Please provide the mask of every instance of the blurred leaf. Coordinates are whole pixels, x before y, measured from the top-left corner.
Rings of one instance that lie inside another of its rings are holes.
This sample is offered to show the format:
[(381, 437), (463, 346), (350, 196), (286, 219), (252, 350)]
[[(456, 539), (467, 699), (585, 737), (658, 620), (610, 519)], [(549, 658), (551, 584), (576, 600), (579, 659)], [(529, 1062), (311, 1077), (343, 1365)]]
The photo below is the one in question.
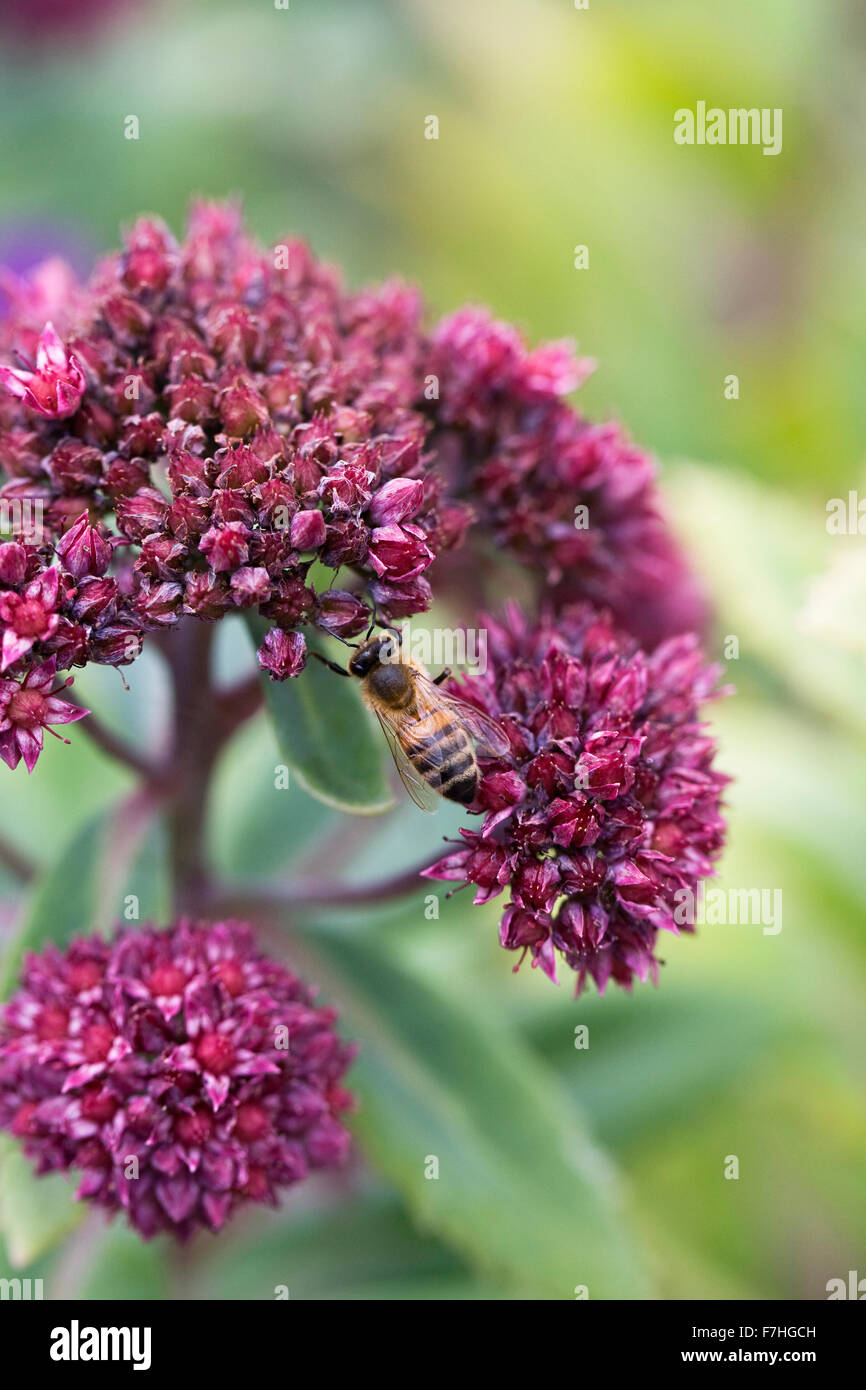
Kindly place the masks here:
[[(456, 1008), (367, 943), (332, 934), (320, 934), (312, 941), (310, 969), (339, 1001), (346, 1031), (362, 1043), (349, 1083), (362, 1097), (355, 1125), (367, 1155), (401, 1191), (423, 1227), (446, 1239), (483, 1274), (527, 1295), (568, 1299), (576, 1285), (586, 1284), (594, 1298), (637, 1298), (648, 1293), (639, 1255), (626, 1230), (612, 1170), (605, 1156), (592, 1145), (568, 1099), (511, 1036)], [(439, 1179), (427, 1179), (424, 1168), (432, 1156), (439, 1161)]]
[[(139, 921), (151, 921), (163, 925), (172, 913), (172, 891), (170, 882), (167, 827), (161, 818), (154, 817), (145, 828), (142, 838), (135, 849), (125, 876), (117, 878), (117, 901), (106, 903), (106, 916), (102, 925), (113, 925), (115, 920), (131, 923)], [(136, 899), (134, 916), (127, 916), (127, 901), (131, 896)]]
[(170, 1283), (165, 1263), (165, 1243), (160, 1241), (145, 1243), (138, 1234), (123, 1226), (115, 1226), (106, 1232), (98, 1244), (89, 1272), (75, 1295), (80, 1298), (94, 1300), (158, 1300), (170, 1297)]
[[(300, 676), (276, 683), (262, 672), (263, 690), (282, 756), (305, 790), (324, 804), (352, 814), (376, 815), (393, 805), (383, 770), (384, 742), (372, 727), (354, 680), (342, 679), (312, 658)], [(248, 621), (254, 640), (259, 644), (269, 626), (253, 616)]]
[(24, 1268), (64, 1237), (79, 1224), (86, 1211), (84, 1204), (75, 1202), (71, 1183), (59, 1174), (37, 1178), (17, 1144), (4, 1134), (0, 1139), (0, 1234), (3, 1238), (9, 1262), (14, 1268)]
[(14, 988), (25, 953), (38, 951), (50, 942), (62, 945), (76, 935), (105, 930), (122, 915), (126, 893), (135, 893), (155, 916), (167, 910), (164, 836), (154, 820), (156, 806), (150, 801), (136, 795), (120, 805), (94, 816), (75, 834), (49, 869), (38, 879), (33, 889), (23, 925), (8, 946), (0, 971), (0, 999)]
[(391, 1196), (354, 1193), (349, 1200), (341, 1200), (309, 1213), (286, 1210), (250, 1235), (224, 1241), (198, 1273), (190, 1295), (198, 1299), (275, 1299), (277, 1288), (286, 1287), (290, 1299), (411, 1298), (410, 1288), (468, 1286), (473, 1282), (456, 1255), (445, 1246), (413, 1229), (399, 1203)]
[[(829, 564), (832, 539), (840, 551), (845, 542), (842, 537), (830, 538), (825, 530), (826, 512), (817, 506), (810, 509), (787, 494), (728, 472), (690, 464), (678, 466), (671, 492), (674, 512), (719, 607), (726, 631), (739, 637), (740, 657), (765, 662), (800, 700), (862, 732), (866, 726), (866, 668), (861, 657), (805, 628), (805, 610), (812, 586)], [(735, 662), (728, 667), (735, 676)]]
[(91, 929), (93, 908), (108, 814), (101, 813), (89, 821), (72, 838), (52, 867), (37, 882), (32, 893), (28, 912), (23, 926), (12, 941), (4, 957), (0, 983), (0, 997), (5, 997), (14, 986), (24, 955), (29, 951), (37, 951), (50, 941), (61, 943), (74, 935)]
[(211, 796), (208, 827), (212, 858), (224, 876), (255, 880), (278, 872), (321, 831), (337, 819), (333, 811), (308, 796), (297, 778), (290, 779), (288, 788), (277, 784), (276, 769), (284, 760), (278, 749), (271, 720), (263, 716), (250, 721), (230, 743), (218, 765)]
[(784, 1037), (796, 1037), (803, 1020), (788, 1020), (765, 999), (758, 1000), (732, 993), (669, 991), (662, 1002), (655, 993), (582, 1002), (580, 1021), (589, 1027), (589, 1047), (584, 1050), (574, 1048), (574, 1007), (546, 1019), (535, 1040), (559, 1069), (564, 1084), (587, 1113), (603, 1141), (618, 1148), (680, 1119), (683, 1114), (710, 1094), (717, 1098), (723, 1086), (736, 1084), (737, 1078)]

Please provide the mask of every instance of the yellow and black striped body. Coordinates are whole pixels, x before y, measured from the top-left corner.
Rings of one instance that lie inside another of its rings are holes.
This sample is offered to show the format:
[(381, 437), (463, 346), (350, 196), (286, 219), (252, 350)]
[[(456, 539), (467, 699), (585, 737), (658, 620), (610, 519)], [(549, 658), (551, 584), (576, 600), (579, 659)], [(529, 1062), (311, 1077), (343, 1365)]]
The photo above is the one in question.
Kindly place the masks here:
[(472, 742), (466, 730), (456, 722), (448, 711), (423, 713), (405, 726), (403, 749), (413, 766), (431, 788), (447, 799), (466, 805), (474, 801), (478, 780), (478, 767)]
[(380, 716), (399, 743), (400, 750), (419, 776), (435, 793), (461, 804), (470, 804), (476, 795), (479, 773), (472, 737), (443, 697), (430, 698), (434, 688), (428, 679), (423, 686), (424, 698), (418, 683), (417, 668), (400, 660), (383, 662), (379, 657), (386, 640), (375, 639), (362, 647), (349, 663), (349, 672), (361, 679), (364, 702)]

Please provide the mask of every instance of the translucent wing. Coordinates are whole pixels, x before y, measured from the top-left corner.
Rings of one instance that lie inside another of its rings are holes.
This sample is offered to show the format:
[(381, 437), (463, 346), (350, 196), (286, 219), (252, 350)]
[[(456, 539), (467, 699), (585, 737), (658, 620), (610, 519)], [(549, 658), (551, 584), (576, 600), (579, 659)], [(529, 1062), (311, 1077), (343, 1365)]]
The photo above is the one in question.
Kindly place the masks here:
[(428, 785), (412, 765), (402, 748), (397, 733), (382, 712), (375, 710), (376, 714), (392, 756), (404, 786), (412, 799), (421, 810), (427, 813), (433, 813), (438, 809), (440, 798), (437, 792)]
[(450, 709), (472, 737), (481, 756), (494, 758), (507, 755), (510, 750), (510, 743), (505, 732), (497, 722), (461, 698), (441, 690), (423, 673), (414, 671), (419, 711), (446, 708)]

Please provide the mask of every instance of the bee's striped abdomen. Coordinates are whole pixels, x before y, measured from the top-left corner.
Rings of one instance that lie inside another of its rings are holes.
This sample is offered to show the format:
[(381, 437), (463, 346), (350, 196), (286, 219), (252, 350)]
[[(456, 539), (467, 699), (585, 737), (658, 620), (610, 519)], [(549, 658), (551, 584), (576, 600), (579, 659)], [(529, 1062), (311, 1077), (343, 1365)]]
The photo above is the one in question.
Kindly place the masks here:
[(433, 789), (446, 798), (468, 805), (474, 798), (477, 787), (478, 771), (473, 745), (466, 730), (449, 716), (431, 712), (421, 717), (412, 727), (405, 751), (415, 769)]

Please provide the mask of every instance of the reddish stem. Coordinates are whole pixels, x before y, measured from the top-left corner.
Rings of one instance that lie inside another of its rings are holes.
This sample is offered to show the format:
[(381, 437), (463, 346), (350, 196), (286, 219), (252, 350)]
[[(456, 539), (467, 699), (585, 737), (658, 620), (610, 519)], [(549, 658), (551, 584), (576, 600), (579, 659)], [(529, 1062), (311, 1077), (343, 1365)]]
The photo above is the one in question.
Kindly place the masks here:
[(0, 864), (22, 883), (28, 883), (34, 876), (36, 871), (33, 863), (21, 852), (14, 846), (4, 839), (0, 839)]
[[(79, 725), (82, 731), (87, 734), (91, 741), (110, 757), (124, 765), (149, 782), (156, 783), (160, 781), (162, 774), (159, 768), (137, 752), (132, 746), (102, 723), (98, 717), (91, 712)], [(74, 696), (68, 695), (69, 702), (82, 707), (80, 702)]]
[(429, 866), (429, 857), (424, 862), (393, 877), (368, 884), (354, 885), (320, 879), (301, 880), (290, 884), (266, 885), (254, 889), (224, 885), (213, 889), (209, 906), (222, 913), (239, 915), (302, 908), (352, 907), (386, 902), (410, 895), (422, 886), (421, 872)]
[(172, 744), (168, 759), (168, 768), (172, 788), (169, 801), (170, 849), (176, 911), (197, 913), (206, 894), (207, 882), (205, 839), (209, 784), (219, 748), (218, 717), (211, 684), (212, 626), (197, 619), (184, 624), (164, 646), (171, 675), (174, 707)]

